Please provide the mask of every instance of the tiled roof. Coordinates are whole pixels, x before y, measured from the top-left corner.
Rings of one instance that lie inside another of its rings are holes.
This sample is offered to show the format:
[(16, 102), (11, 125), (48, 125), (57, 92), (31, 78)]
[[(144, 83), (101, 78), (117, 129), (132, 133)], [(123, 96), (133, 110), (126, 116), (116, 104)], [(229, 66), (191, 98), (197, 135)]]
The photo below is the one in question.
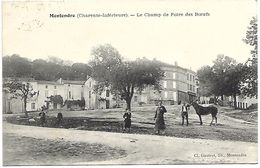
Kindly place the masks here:
[(185, 70), (185, 71), (189, 71), (190, 72), (195, 73), (195, 72), (189, 69), (181, 67), (177, 65), (174, 65), (167, 63), (161, 61), (155, 60), (160, 66), (164, 67), (168, 67), (173, 68), (173, 67)]
[(61, 85), (61, 84), (55, 81), (43, 81), (37, 80), (37, 83), (40, 84), (46, 84), (57, 85)]
[(80, 85), (84, 85), (85, 81), (77, 81), (67, 80), (63, 80), (61, 81), (65, 84), (73, 84)]

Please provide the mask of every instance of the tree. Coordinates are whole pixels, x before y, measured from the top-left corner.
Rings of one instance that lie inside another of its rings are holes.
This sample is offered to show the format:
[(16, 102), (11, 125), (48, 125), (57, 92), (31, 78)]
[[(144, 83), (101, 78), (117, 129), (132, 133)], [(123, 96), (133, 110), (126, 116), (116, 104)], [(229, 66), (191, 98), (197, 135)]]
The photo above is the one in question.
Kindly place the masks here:
[(246, 33), (246, 38), (242, 40), (247, 44), (253, 47), (253, 48), (251, 51), (252, 58), (248, 59), (244, 66), (244, 74), (243, 81), (244, 85), (242, 88), (242, 93), (248, 96), (252, 97), (256, 96), (257, 98), (258, 80), (257, 72), (258, 64), (258, 44), (257, 25), (257, 20), (254, 16), (250, 22), (250, 25)]
[(91, 67), (89, 65), (82, 63), (74, 63), (71, 67), (71, 68), (73, 75), (74, 79), (79, 80), (86, 80), (88, 77), (89, 76), (91, 75), (92, 71)]
[(64, 60), (61, 59), (57, 57), (53, 56), (48, 56), (47, 62), (52, 63), (59, 65), (64, 65)]
[(3, 77), (31, 77), (31, 62), (27, 59), (19, 56), (19, 55), (14, 54), (11, 56), (7, 56), (3, 57)]
[(33, 77), (37, 80), (45, 80), (49, 81), (56, 80), (59, 78), (63, 77), (65, 74), (64, 70), (64, 66), (56, 63), (50, 62), (48, 62), (42, 59), (37, 59), (32, 62), (32, 71)]
[(257, 64), (253, 64), (249, 65), (246, 63), (243, 68), (243, 75), (244, 73), (242, 80), (243, 84), (241, 88), (243, 94), (250, 97), (256, 97), (257, 99), (258, 82), (257, 74), (258, 76), (257, 67), (258, 66)]
[(213, 88), (214, 82), (213, 83), (214, 78), (214, 74), (212, 68), (209, 66), (205, 66), (201, 67), (197, 72), (197, 75), (199, 83), (199, 94), (202, 96), (211, 96), (213, 91), (212, 91), (214, 87)]
[(232, 65), (226, 73), (225, 76), (223, 83), (224, 81), (225, 87), (224, 92), (226, 96), (233, 96), (234, 102), (234, 107), (237, 108), (237, 104), (236, 97), (239, 93), (240, 95), (241, 82), (242, 78), (243, 66), (242, 64), (235, 64), (237, 65)]
[(257, 18), (255, 17), (254, 16), (250, 22), (250, 26), (249, 26), (247, 31), (246, 33), (246, 37), (247, 38), (243, 39), (243, 40), (245, 43), (253, 47), (252, 51), (251, 49), (252, 59), (256, 59), (255, 60), (253, 60), (257, 62), (258, 54), (258, 42), (257, 27), (258, 27), (257, 22)]
[(69, 65), (68, 66), (66, 62), (59, 58), (51, 56), (46, 60), (40, 59), (36, 59), (32, 61), (28, 60), (27, 58), (21, 57), (18, 55), (14, 55), (10, 56), (7, 56), (3, 57), (3, 77), (18, 77), (20, 78), (31, 77), (37, 80), (42, 80), (53, 81), (58, 79), (61, 78), (68, 80), (86, 80), (88, 76), (90, 76), (92, 72), (92, 70), (90, 66), (86, 64), (80, 63), (76, 63)]
[(218, 55), (217, 59), (212, 62), (214, 63), (212, 67), (208, 66), (205, 66), (198, 70), (197, 75), (198, 73), (198, 78), (200, 86), (200, 93), (201, 93), (206, 96), (214, 95), (215, 96), (221, 96), (222, 101), (224, 95), (229, 96), (233, 96), (234, 100), (234, 106), (236, 109), (236, 96), (240, 93), (241, 83), (243, 71), (243, 65), (241, 64), (237, 64), (235, 60), (233, 58), (226, 56), (222, 55)]
[(48, 97), (50, 100), (50, 102), (52, 102), (54, 106), (54, 108), (57, 107), (57, 104), (63, 105), (63, 99), (61, 95), (53, 95), (55, 96), (51, 95), (52, 96)]
[(226, 78), (227, 73), (233, 68), (233, 66), (237, 64), (235, 60), (233, 58), (226, 56), (222, 55), (218, 55), (216, 60), (213, 61), (214, 65), (212, 66), (212, 70), (214, 74), (214, 76), (213, 83), (214, 81), (213, 89), (213, 93), (217, 96), (221, 96), (221, 100), (223, 100), (223, 96), (226, 95), (227, 90), (226, 89), (227, 86), (229, 86), (229, 83), (227, 83)]
[(85, 100), (83, 96), (79, 102), (79, 105), (83, 111), (85, 108)]
[(3, 86), (3, 87), (7, 89), (10, 94), (12, 94), (17, 97), (20, 97), (24, 104), (24, 112), (26, 117), (28, 117), (28, 114), (26, 109), (27, 107), (27, 101), (37, 93), (38, 92), (33, 91), (32, 85), (29, 83), (28, 82), (26, 83), (16, 80), (10, 80), (12, 81), (5, 82)]
[(110, 89), (114, 95), (120, 95), (121, 99), (125, 100), (127, 105), (127, 109), (131, 110), (131, 102), (133, 95), (135, 91), (141, 91), (147, 86), (153, 86), (157, 89), (160, 88), (160, 81), (165, 73), (160, 69), (159, 63), (155, 61), (151, 61), (147, 59), (138, 59), (134, 61), (123, 61), (123, 59), (117, 50), (107, 43), (106, 45), (102, 45), (92, 50), (92, 54), (95, 58), (89, 63), (92, 67), (93, 71), (93, 77), (97, 82), (95, 89), (95, 91), (100, 93), (106, 89)]

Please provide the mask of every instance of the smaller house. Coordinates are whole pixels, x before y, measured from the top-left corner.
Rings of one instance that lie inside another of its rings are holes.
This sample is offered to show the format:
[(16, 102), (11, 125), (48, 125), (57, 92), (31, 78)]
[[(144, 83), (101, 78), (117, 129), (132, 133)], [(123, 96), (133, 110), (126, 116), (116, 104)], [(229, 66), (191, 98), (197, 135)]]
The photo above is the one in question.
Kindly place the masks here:
[[(246, 96), (240, 95), (238, 96), (236, 96), (237, 106), (238, 109), (247, 109), (251, 106), (258, 103), (258, 99), (257, 99), (254, 97), (251, 98)], [(233, 103), (230, 105), (234, 106), (234, 101), (233, 97), (229, 97), (229, 100)]]
[[(24, 102), (22, 98), (20, 97), (18, 97), (13, 94), (9, 92), (7, 88), (3, 88), (2, 91), (2, 99), (3, 109), (3, 113), (18, 113), (23, 112), (25, 111), (24, 106)], [(15, 80), (24, 84), (30, 83), (32, 90), (32, 92), (36, 92), (35, 87), (36, 89), (37, 81), (32, 78), (3, 78), (3, 84), (10, 82)], [(32, 97), (30, 97), (27, 99), (26, 108), (27, 111), (36, 111), (38, 107), (37, 106), (37, 94)]]
[(95, 93), (95, 88), (96, 82), (93, 78), (89, 77), (85, 83), (84, 91), (85, 105), (86, 109), (107, 109), (116, 107), (119, 104), (118, 99), (116, 96), (112, 95), (110, 89), (106, 87), (102, 93)]
[(76, 110), (85, 109), (84, 91), (84, 86), (85, 81), (80, 81), (64, 80), (60, 78), (60, 79), (56, 81), (58, 84), (62, 85), (62, 88), (60, 90), (62, 94), (60, 95), (63, 97), (65, 108), (72, 109)]

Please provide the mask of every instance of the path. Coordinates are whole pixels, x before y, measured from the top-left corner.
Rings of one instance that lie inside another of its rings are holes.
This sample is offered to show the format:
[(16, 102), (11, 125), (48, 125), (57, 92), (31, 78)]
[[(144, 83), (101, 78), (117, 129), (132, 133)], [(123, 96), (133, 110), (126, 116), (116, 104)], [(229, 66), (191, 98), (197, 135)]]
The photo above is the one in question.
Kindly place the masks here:
[[(127, 156), (119, 159), (99, 162), (75, 163), (84, 165), (87, 164), (170, 164), (193, 163), (257, 163), (257, 143), (242, 142), (234, 141), (221, 141), (201, 139), (195, 139), (148, 135), (128, 134), (103, 132), (87, 131), (68, 129), (46, 128), (29, 126), (15, 125), (4, 122), (3, 127), (3, 133), (9, 133), (21, 136), (43, 139), (71, 141), (77, 142), (96, 143), (107, 145), (113, 147), (118, 147), (127, 151)], [(64, 158), (65, 162), (66, 158)]]

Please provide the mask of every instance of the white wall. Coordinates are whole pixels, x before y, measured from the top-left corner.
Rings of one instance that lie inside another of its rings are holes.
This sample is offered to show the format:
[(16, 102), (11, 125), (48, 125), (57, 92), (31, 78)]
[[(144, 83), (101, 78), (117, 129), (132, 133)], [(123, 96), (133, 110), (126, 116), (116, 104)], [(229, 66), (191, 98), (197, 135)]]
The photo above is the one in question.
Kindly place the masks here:
[(248, 97), (237, 96), (237, 107), (244, 109), (248, 108), (249, 106), (253, 104), (258, 103), (258, 100), (256, 98), (252, 98)]

